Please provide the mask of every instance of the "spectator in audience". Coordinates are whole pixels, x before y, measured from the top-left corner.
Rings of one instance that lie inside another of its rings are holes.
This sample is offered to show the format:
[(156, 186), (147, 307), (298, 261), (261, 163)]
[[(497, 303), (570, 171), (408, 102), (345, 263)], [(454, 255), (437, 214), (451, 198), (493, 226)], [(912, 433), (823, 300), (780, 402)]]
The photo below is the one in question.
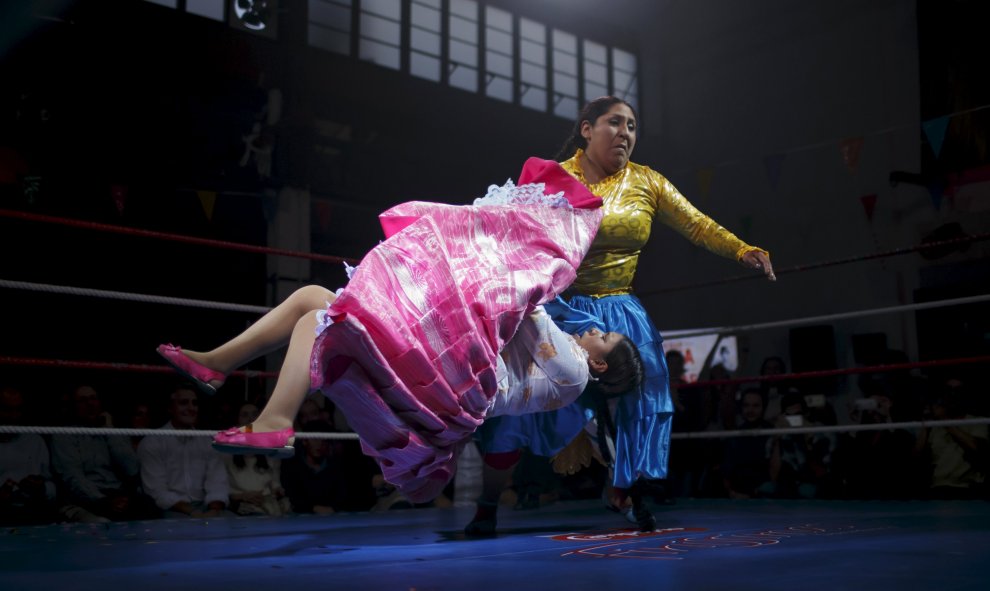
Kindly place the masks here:
[[(843, 496), (856, 499), (898, 499), (917, 498), (920, 494), (925, 471), (919, 470), (920, 455), (916, 450), (915, 435), (906, 429), (884, 429), (872, 431), (859, 431), (845, 434), (839, 439), (834, 466), (840, 473), (836, 475), (841, 481)], [(854, 423), (876, 425), (896, 422), (895, 402), (899, 400), (892, 392), (878, 391), (856, 401), (853, 416)]]
[[(370, 475), (364, 471), (351, 469), (345, 457), (340, 454), (340, 446), (336, 446), (334, 440), (313, 438), (298, 438), (303, 452), (283, 461), (281, 477), (283, 486), (290, 500), (292, 511), (299, 513), (329, 514), (341, 511), (366, 511), (375, 503)], [(332, 425), (325, 421), (315, 421), (304, 425), (303, 432), (333, 432)]]
[[(295, 430), (302, 430), (303, 425), (319, 421), (323, 421), (333, 425), (334, 423), (330, 414), (322, 408), (314, 396), (308, 396), (302, 403), (296, 417), (294, 426)], [(316, 396), (322, 397), (322, 394), (316, 392)]]
[[(56, 487), (52, 479), (49, 464), (49, 449), (40, 435), (30, 433), (18, 434), (0, 434), (0, 525), (9, 526), (52, 523), (58, 519), (56, 508)], [(0, 386), (0, 425), (24, 425), (24, 400), (21, 390), (10, 385)]]
[[(133, 429), (152, 429), (151, 406), (148, 402), (143, 400), (139, 400), (130, 407), (127, 427)], [(143, 436), (131, 436), (131, 442), (132, 448), (136, 451), (138, 446), (143, 438)]]
[[(987, 424), (924, 428), (916, 446), (930, 454), (932, 469), (930, 497), (940, 499), (960, 499), (986, 497), (986, 480), (990, 459), (990, 447)], [(934, 420), (967, 419), (975, 417), (967, 412), (968, 391), (960, 381), (951, 379), (945, 382), (930, 404), (930, 418)]]
[[(760, 385), (760, 390), (764, 394), (766, 401), (765, 417), (772, 422), (781, 414), (781, 398), (791, 384), (785, 380), (761, 380)], [(787, 374), (786, 364), (783, 358), (778, 356), (769, 356), (764, 359), (761, 365), (760, 376), (775, 376)]]
[[(831, 494), (829, 476), (835, 437), (830, 433), (798, 433), (800, 434), (774, 436), (771, 441), (770, 473), (774, 496), (781, 498), (815, 498), (821, 496), (827, 491)], [(808, 406), (803, 395), (795, 389), (791, 389), (781, 397), (781, 414), (775, 422), (775, 428), (822, 426), (808, 419)]]
[[(724, 490), (730, 498), (737, 499), (766, 496), (770, 490), (769, 453), (768, 436), (764, 435), (731, 437), (726, 442), (720, 468)], [(740, 398), (741, 422), (731, 427), (743, 430), (771, 428), (771, 424), (764, 419), (764, 409), (765, 399), (763, 394), (758, 388), (751, 388), (743, 391)]]
[[(703, 388), (693, 387), (684, 380), (684, 357), (679, 351), (671, 350), (666, 355), (669, 372), (669, 382), (675, 409), (671, 430), (675, 433), (697, 432), (706, 430), (711, 417), (713, 388)], [(711, 463), (712, 458), (709, 452), (712, 444), (712, 440), (695, 439), (672, 439), (669, 466), (668, 482), (673, 496), (695, 497), (701, 495), (702, 483), (706, 470)]]
[[(290, 511), (290, 504), (281, 483), (280, 472), (280, 460), (259, 455), (234, 455), (224, 454), (223, 460), (227, 471), (230, 491), (230, 509), (239, 515), (263, 515), (280, 516)], [(239, 409), (235, 424), (239, 426), (250, 424), (257, 418), (259, 411), (258, 407), (252, 403), (243, 403)]]
[[(213, 450), (209, 437), (163, 435), (146, 437), (139, 445), (138, 453), (141, 463), (141, 477), (145, 491), (165, 513), (166, 517), (190, 516), (200, 518), (216, 517), (230, 514), (226, 509), (229, 493), (227, 474), (221, 454)], [(170, 419), (161, 429), (192, 430), (197, 428), (199, 405), (197, 393), (190, 384), (182, 384), (171, 392), (168, 412)]]
[[(83, 435), (56, 435), (52, 437), (52, 463), (56, 474), (64, 489), (65, 501), (83, 508), (90, 513), (114, 521), (152, 518), (158, 516), (153, 505), (140, 489), (138, 458), (127, 436)], [(72, 424), (88, 428), (105, 428), (109, 423), (98, 392), (90, 385), (81, 385), (73, 390), (71, 397), (74, 414)]]

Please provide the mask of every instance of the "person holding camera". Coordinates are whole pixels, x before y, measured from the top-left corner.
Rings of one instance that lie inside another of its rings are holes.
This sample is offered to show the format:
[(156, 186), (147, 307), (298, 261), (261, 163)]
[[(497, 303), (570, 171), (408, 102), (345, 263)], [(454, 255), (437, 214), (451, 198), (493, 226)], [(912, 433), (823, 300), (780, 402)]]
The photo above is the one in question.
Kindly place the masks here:
[[(771, 441), (770, 460), (770, 475), (773, 486), (773, 496), (780, 498), (797, 498), (808, 499), (821, 497), (830, 476), (831, 457), (835, 447), (834, 435), (830, 433), (796, 433), (772, 437)], [(775, 423), (775, 428), (782, 429), (821, 425), (808, 419), (809, 410), (805, 397), (798, 390), (791, 388), (781, 397), (781, 412)]]

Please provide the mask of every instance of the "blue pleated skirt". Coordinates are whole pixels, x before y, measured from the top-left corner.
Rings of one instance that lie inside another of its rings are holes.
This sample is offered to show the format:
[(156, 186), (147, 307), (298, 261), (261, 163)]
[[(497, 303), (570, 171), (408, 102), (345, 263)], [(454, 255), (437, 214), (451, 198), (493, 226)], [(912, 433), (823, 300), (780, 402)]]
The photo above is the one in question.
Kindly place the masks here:
[[(638, 299), (632, 294), (595, 298), (579, 295), (565, 298), (571, 306), (600, 318), (608, 330), (625, 334), (638, 346), (644, 365), (645, 377), (641, 392), (621, 396), (616, 413), (616, 444), (614, 485), (623, 488), (631, 486), (638, 477), (657, 479), (666, 477), (669, 456), (673, 406), (668, 383), (668, 374), (661, 336)], [(477, 441), (483, 453), (505, 452), (527, 446), (536, 455), (552, 456), (564, 448), (585, 426), (594, 414), (589, 401), (583, 397), (569, 406), (555, 411), (518, 416), (495, 417), (486, 421), (477, 432)]]

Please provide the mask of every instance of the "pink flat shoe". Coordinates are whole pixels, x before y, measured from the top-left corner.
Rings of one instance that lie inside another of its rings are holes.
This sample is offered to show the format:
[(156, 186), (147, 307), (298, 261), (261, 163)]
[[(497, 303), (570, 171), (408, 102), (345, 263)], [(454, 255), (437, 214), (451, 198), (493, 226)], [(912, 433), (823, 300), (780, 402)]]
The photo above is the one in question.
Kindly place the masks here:
[(181, 347), (168, 344), (162, 344), (157, 347), (157, 351), (179, 374), (195, 383), (199, 390), (208, 395), (216, 395), (216, 388), (209, 382), (214, 381), (224, 382), (227, 375), (206, 367), (194, 361), (182, 352)]
[(258, 454), (282, 459), (294, 456), (295, 449), (290, 441), (294, 436), (294, 429), (288, 428), (271, 432), (253, 432), (252, 425), (248, 424), (242, 432), (238, 426), (221, 432), (214, 436), (213, 448), (223, 453), (250, 455)]

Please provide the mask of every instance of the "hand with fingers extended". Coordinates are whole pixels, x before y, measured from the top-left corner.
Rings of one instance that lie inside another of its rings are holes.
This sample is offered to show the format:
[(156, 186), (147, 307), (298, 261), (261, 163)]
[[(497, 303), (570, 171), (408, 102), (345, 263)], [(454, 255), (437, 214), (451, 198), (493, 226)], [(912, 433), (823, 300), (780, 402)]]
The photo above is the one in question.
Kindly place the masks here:
[(743, 255), (740, 260), (743, 265), (755, 270), (761, 271), (771, 281), (776, 281), (776, 277), (768, 254), (760, 250), (751, 250)]

